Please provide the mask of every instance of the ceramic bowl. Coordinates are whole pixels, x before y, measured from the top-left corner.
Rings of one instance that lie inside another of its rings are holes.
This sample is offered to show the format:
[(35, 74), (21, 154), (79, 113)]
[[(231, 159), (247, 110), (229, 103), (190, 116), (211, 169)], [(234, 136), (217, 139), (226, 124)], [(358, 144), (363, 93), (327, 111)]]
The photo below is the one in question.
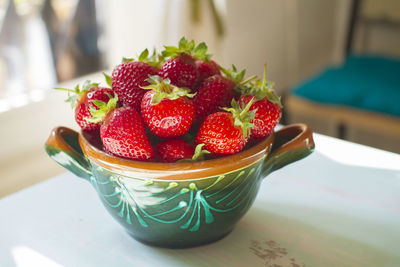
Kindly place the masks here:
[(128, 160), (112, 156), (97, 148), (84, 133), (79, 133), (64, 127), (58, 127), (53, 130), (45, 146), (47, 152), (56, 162), (78, 176), (87, 180), (92, 184), (106, 209), (126, 230), (134, 238), (145, 243), (165, 247), (190, 247), (208, 243), (219, 239), (231, 232), (235, 225), (251, 206), (255, 199), (262, 180), (270, 173), (286, 165), (305, 157), (313, 151), (314, 145), (311, 128), (304, 124), (294, 124), (282, 128), (255, 145), (239, 153), (221, 158), (191, 163), (153, 163)]

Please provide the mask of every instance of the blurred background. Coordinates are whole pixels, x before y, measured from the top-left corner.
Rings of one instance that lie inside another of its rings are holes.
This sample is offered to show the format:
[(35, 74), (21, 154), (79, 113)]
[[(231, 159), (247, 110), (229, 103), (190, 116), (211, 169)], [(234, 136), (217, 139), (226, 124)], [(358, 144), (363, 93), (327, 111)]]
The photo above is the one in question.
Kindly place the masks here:
[(268, 65), (268, 79), (275, 81), (277, 94), (282, 96), (284, 104), (284, 116), (281, 123), (307, 122), (317, 132), (394, 152), (400, 153), (400, 1), (396, 0), (228, 0), (122, 0), (116, 1), (94, 0), (0, 0), (0, 198), (65, 171), (45, 155), (43, 145), (53, 127), (61, 125), (77, 128), (69, 105), (63, 102), (65, 94), (52, 90), (56, 85), (71, 88), (88, 78), (104, 83), (102, 71), (110, 72), (114, 66), (120, 63), (122, 57), (135, 57), (144, 49), (161, 48), (165, 45), (176, 45), (182, 36), (207, 43), (214, 58), (220, 65), (228, 67), (234, 63), (239, 69), (246, 68), (248, 75), (262, 75), (264, 62)]

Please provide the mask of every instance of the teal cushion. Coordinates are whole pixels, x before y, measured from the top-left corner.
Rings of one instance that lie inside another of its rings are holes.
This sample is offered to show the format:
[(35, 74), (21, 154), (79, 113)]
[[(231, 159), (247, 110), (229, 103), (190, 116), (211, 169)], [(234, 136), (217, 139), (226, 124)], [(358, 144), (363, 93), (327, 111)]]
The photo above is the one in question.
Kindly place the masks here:
[(332, 104), (345, 105), (357, 108), (385, 113), (397, 116), (400, 116), (400, 60), (370, 55), (351, 55), (341, 67), (329, 67), (314, 77), (300, 84), (294, 88), (293, 94), (313, 101)]

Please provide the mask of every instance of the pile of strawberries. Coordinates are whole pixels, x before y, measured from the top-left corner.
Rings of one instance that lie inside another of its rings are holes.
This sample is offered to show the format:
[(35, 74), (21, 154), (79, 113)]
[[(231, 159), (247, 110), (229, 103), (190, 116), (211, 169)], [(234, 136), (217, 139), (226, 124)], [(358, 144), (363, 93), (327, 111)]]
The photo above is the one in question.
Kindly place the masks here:
[(269, 135), (281, 118), (281, 108), (280, 99), (274, 94), (272, 82), (267, 81), (265, 68), (263, 79), (258, 79), (254, 76), (244, 80), (245, 70), (238, 72), (234, 66), (229, 70), (220, 67), (207, 52), (206, 43), (195, 45), (195, 41), (188, 41), (182, 37), (178, 47), (166, 46), (163, 52), (150, 55), (147, 49), (141, 53), (138, 60), (124, 59), (122, 63), (115, 67), (110, 76), (105, 74), (106, 80), (110, 88), (102, 87), (87, 80), (80, 88), (79, 84), (74, 90), (62, 89), (70, 92), (68, 100), (75, 109), (75, 119), (82, 130), (100, 137), (103, 150), (113, 155), (131, 160), (169, 162), (202, 160), (236, 153)]

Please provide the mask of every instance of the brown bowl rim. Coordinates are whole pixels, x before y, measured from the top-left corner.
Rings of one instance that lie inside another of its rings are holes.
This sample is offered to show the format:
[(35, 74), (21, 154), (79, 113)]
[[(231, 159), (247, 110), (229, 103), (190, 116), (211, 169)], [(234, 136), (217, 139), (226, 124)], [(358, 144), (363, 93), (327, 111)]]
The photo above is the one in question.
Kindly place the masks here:
[(88, 141), (83, 132), (79, 132), (79, 142), (84, 154), (89, 160), (102, 167), (111, 171), (128, 175), (135, 173), (141, 173), (146, 176), (152, 177), (154, 176), (153, 180), (187, 180), (198, 179), (225, 174), (237, 170), (242, 169), (253, 164), (266, 157), (270, 151), (274, 142), (275, 134), (274, 132), (256, 144), (238, 153), (214, 159), (196, 162), (169, 163), (136, 161), (117, 157), (110, 154), (94, 146)]

